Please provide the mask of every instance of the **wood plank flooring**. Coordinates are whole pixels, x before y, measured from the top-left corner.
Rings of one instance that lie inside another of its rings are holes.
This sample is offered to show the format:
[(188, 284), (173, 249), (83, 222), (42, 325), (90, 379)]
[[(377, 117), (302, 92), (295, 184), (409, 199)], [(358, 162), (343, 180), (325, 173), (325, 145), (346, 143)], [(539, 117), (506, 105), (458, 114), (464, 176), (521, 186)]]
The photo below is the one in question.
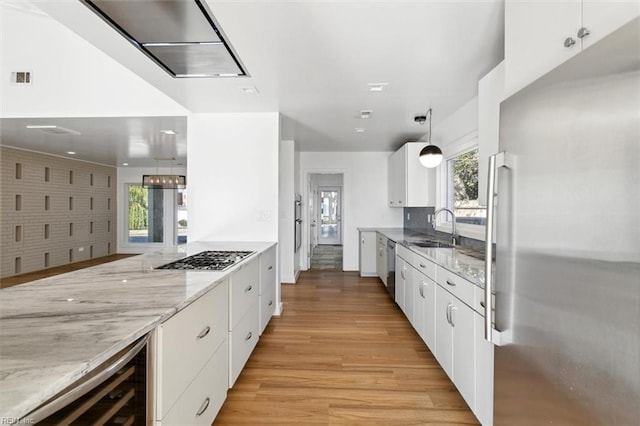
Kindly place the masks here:
[(283, 316), (272, 319), (217, 417), (213, 425), (251, 424), (330, 425), (371, 425), (478, 424), (477, 420), (445, 373), (400, 310), (391, 300), (378, 278), (361, 278), (356, 272), (313, 270), (302, 273), (297, 285), (282, 285)]

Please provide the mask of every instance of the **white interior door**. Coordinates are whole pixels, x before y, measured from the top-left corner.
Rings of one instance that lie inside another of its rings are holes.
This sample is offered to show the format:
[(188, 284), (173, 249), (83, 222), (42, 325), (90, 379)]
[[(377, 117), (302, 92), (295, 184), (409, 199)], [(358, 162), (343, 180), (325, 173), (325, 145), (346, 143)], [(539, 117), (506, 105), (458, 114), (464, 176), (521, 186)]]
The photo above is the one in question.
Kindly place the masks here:
[(318, 244), (333, 245), (338, 245), (342, 244), (341, 217), (342, 213), (341, 192), (341, 187), (325, 187), (318, 187), (317, 220), (318, 228)]

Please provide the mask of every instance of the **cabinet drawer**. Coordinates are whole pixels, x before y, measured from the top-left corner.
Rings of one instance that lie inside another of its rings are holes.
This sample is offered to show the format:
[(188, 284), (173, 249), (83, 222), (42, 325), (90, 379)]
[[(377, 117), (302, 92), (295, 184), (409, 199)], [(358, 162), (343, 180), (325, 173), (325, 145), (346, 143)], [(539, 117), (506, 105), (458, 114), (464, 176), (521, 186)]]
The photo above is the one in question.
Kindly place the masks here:
[(472, 308), (474, 305), (474, 291), (475, 285), (461, 277), (437, 265), (436, 279), (437, 278), (436, 282), (463, 302)]
[(396, 248), (396, 255), (400, 257), (407, 261), (410, 265), (414, 265), (414, 252), (410, 250), (404, 246), (397, 243)]
[(433, 262), (425, 258), (418, 254), (414, 253), (413, 265), (416, 269), (429, 278), (436, 281), (436, 264)]
[(181, 396), (178, 401), (161, 422), (162, 426), (203, 425), (211, 425), (215, 417), (224, 403), (227, 394), (228, 364), (228, 342), (226, 339), (215, 353), (208, 361), (195, 379)]
[(159, 394), (158, 411), (160, 417), (168, 412), (183, 392), (212, 355), (227, 337), (228, 333), (228, 282), (226, 280), (168, 320), (160, 326), (159, 377)]
[(276, 306), (275, 288), (271, 287), (270, 289), (261, 294), (260, 299), (260, 334), (262, 334), (267, 325), (274, 313)]
[(238, 270), (232, 273), (229, 284), (230, 288), (229, 292), (231, 299), (230, 303), (229, 330), (231, 330), (245, 314), (251, 305), (257, 305), (259, 296), (259, 263), (256, 259), (244, 265)]
[(265, 291), (265, 287), (274, 287), (276, 283), (276, 247), (274, 246), (265, 252), (261, 254), (260, 261), (260, 294), (263, 294)]
[(233, 329), (230, 333), (229, 380), (229, 387), (231, 388), (237, 379), (240, 373), (250, 356), (257, 343), (259, 334), (259, 321), (258, 314), (259, 308), (257, 303), (251, 306), (249, 310), (246, 314)]

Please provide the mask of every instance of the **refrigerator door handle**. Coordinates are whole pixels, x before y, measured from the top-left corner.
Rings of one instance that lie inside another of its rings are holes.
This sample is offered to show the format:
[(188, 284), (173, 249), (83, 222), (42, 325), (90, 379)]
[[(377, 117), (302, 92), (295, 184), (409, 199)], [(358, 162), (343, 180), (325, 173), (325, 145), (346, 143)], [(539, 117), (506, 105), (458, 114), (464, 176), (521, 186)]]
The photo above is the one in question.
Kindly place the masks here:
[(496, 191), (496, 170), (501, 167), (512, 168), (513, 162), (510, 155), (505, 152), (501, 152), (489, 157), (487, 192), (487, 214), (485, 232), (485, 278), (484, 295), (485, 317), (485, 339), (489, 342), (500, 346), (500, 332), (493, 327), (493, 314), (494, 310), (493, 303), (493, 240), (494, 218), (494, 209), (495, 199), (498, 195)]

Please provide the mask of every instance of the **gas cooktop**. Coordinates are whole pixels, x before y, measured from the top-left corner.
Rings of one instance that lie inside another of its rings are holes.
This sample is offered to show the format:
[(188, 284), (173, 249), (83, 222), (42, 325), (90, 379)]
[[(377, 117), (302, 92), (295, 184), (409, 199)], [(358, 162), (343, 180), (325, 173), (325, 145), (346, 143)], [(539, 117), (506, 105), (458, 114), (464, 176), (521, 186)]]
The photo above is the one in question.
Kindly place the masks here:
[(199, 253), (183, 258), (173, 262), (156, 267), (155, 269), (197, 270), (214, 271), (221, 271), (226, 269), (255, 252), (252, 251), (204, 251)]

